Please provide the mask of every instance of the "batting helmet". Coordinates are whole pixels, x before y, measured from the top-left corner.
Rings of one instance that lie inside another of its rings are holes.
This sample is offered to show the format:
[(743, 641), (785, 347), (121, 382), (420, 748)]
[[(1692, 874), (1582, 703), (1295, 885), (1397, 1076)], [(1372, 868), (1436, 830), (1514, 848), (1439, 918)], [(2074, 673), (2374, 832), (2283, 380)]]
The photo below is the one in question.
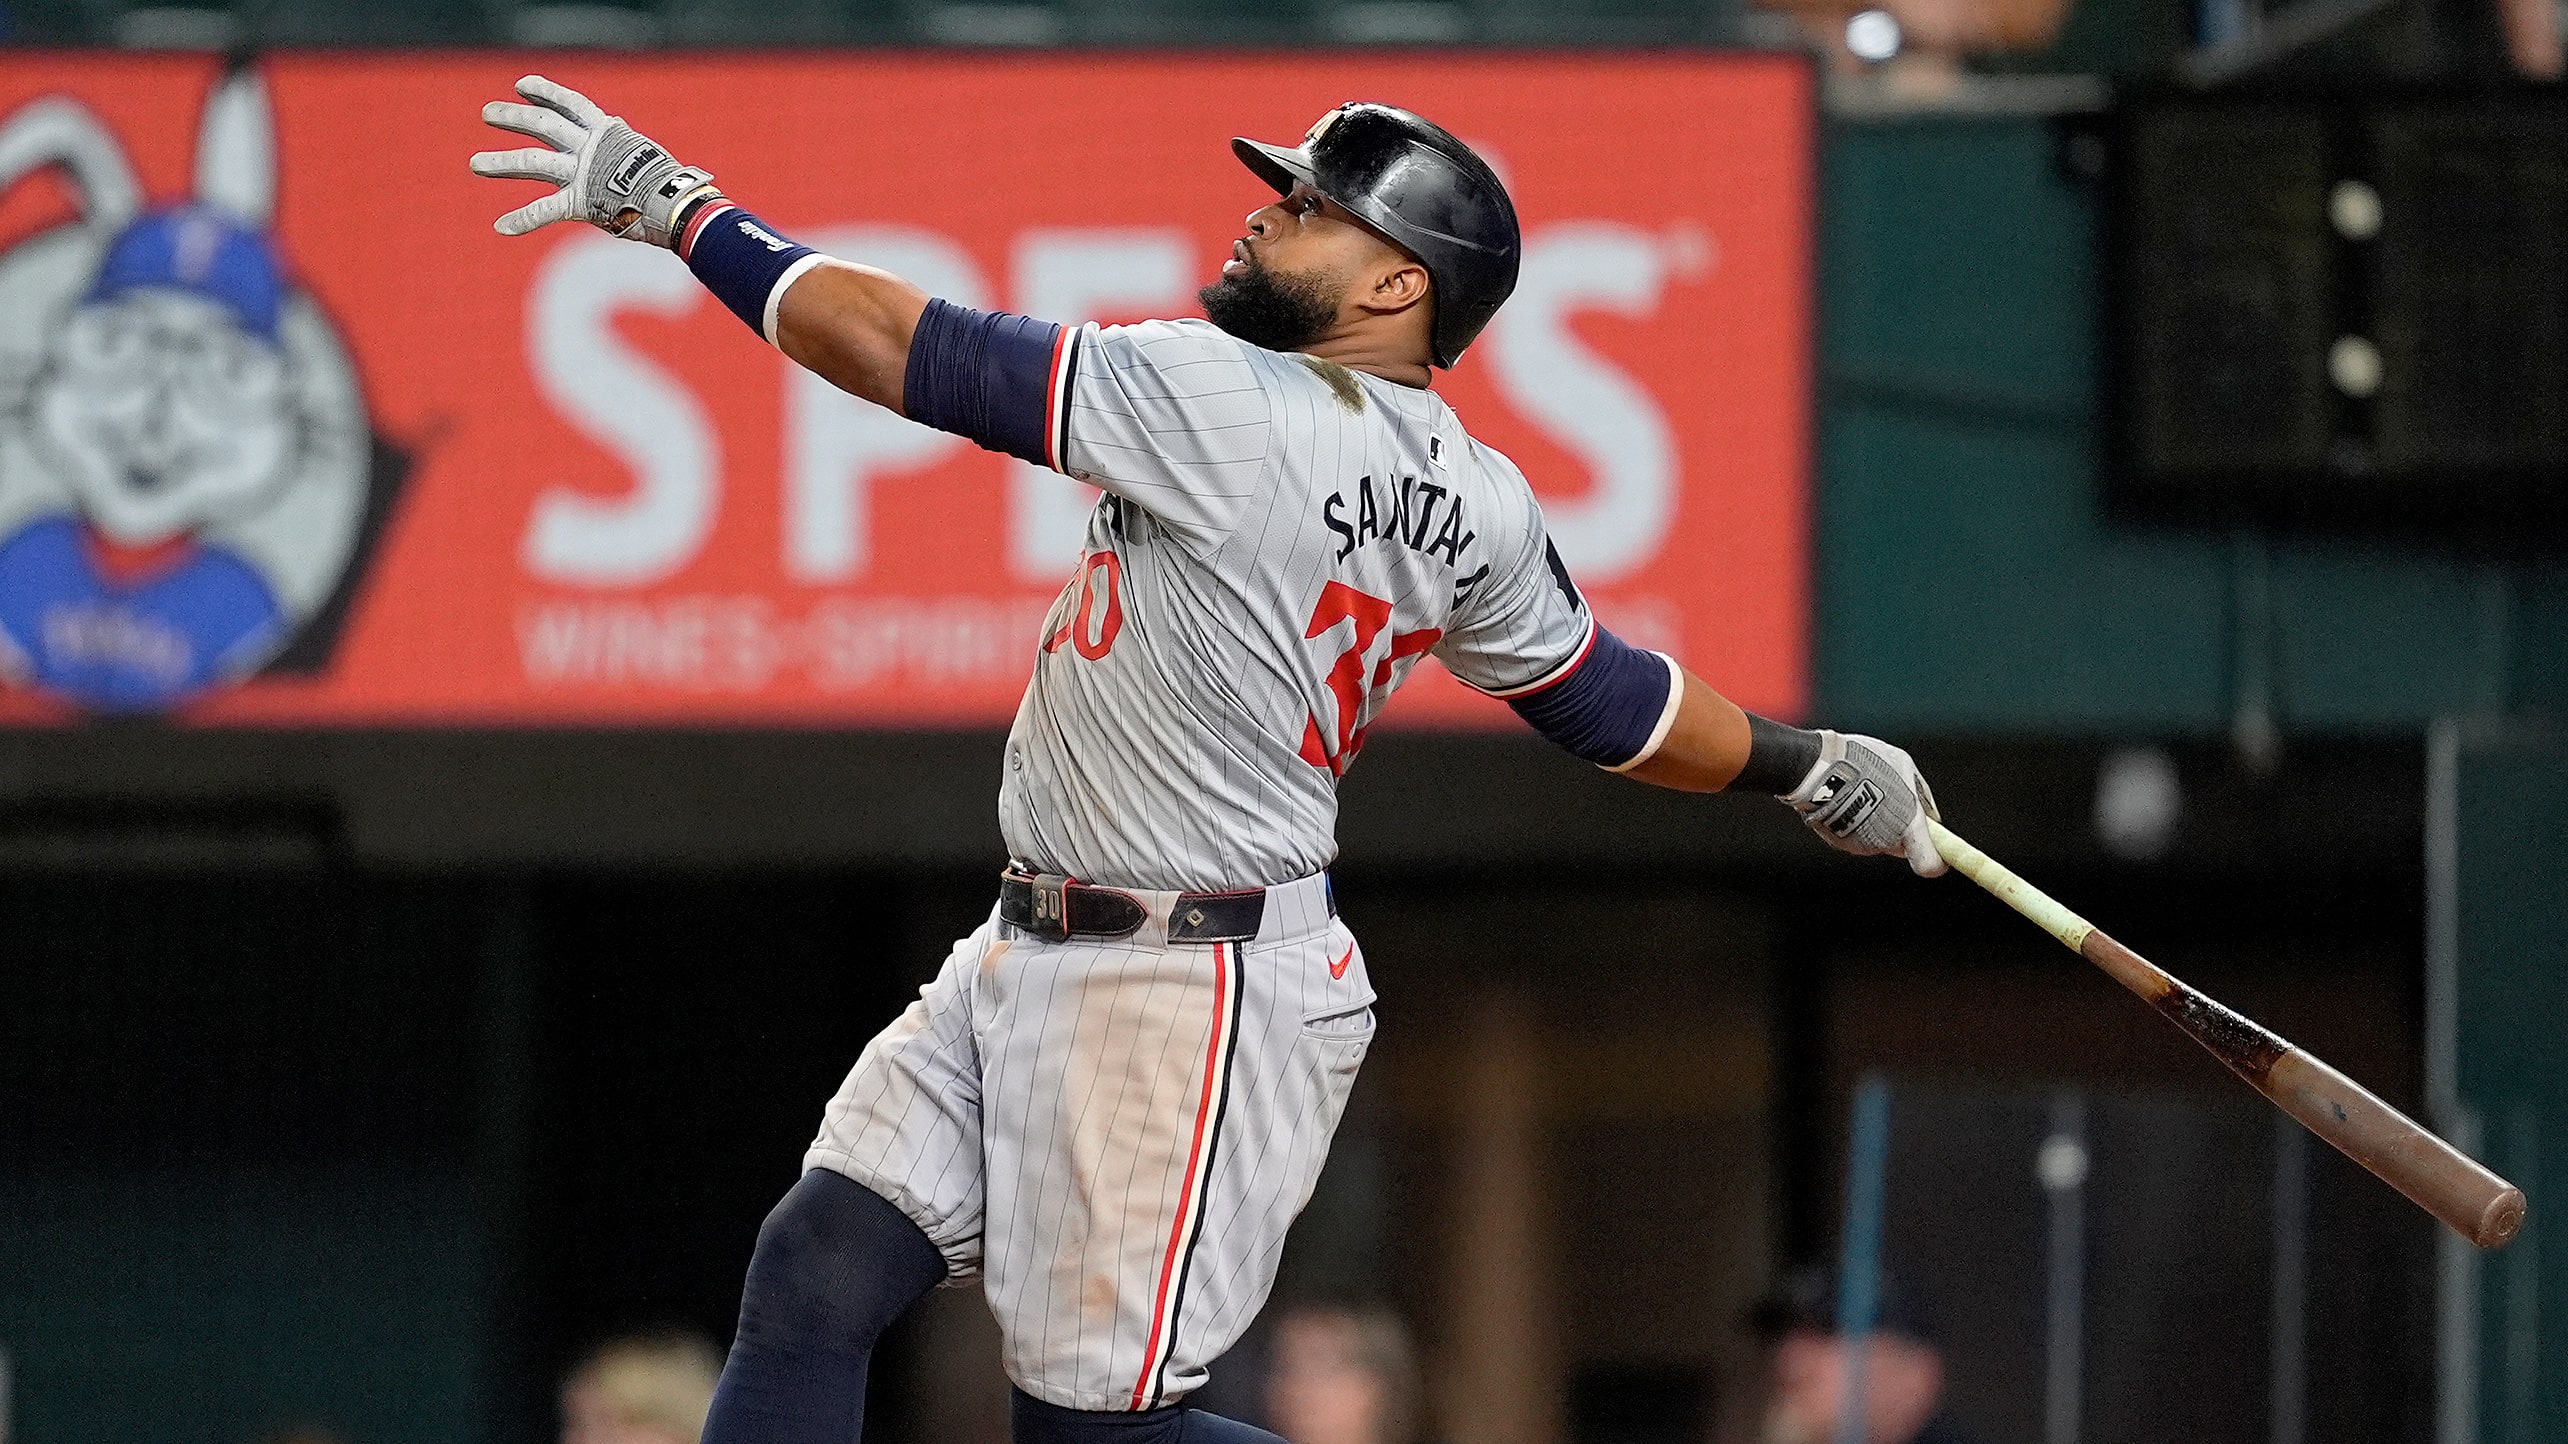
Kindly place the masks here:
[(1435, 364), (1449, 369), (1512, 291), (1518, 276), (1521, 242), (1516, 212), (1501, 182), (1486, 163), (1453, 135), (1412, 112), (1376, 103), (1352, 102), (1330, 111), (1310, 129), (1301, 147), (1282, 147), (1236, 137), (1231, 143), (1240, 160), (1281, 195), (1304, 182), (1365, 222), (1426, 266), (1432, 282), (1435, 307), (1431, 342)]

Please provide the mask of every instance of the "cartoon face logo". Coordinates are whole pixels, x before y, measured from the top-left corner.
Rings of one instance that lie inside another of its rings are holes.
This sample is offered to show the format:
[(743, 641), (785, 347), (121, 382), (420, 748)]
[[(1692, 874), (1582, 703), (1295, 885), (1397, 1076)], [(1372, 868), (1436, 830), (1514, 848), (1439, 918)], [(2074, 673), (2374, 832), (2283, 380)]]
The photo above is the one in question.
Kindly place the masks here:
[(117, 542), (144, 546), (257, 506), (287, 472), (294, 429), (284, 393), (284, 360), (275, 342), (276, 280), (267, 249), (257, 236), (203, 209), (154, 215), (129, 230), (110, 251), (97, 286), (58, 333), (55, 362), (42, 381), (36, 408), (35, 440), (92, 521)]
[(117, 141), (87, 110), (68, 100), (37, 101), (0, 124), (0, 190), (44, 163), (67, 169), (88, 210), (82, 221), (24, 241), (0, 258), (0, 318), (31, 323), (0, 326), (0, 677), (100, 711), (161, 711), (260, 671), (313, 671), (326, 663), (346, 602), (397, 486), (401, 458), (370, 436), (353, 368), (325, 317), (291, 281), (265, 226), (274, 194), (273, 132), (263, 85), (241, 72), (209, 97), (200, 137), (196, 197), (146, 210)]

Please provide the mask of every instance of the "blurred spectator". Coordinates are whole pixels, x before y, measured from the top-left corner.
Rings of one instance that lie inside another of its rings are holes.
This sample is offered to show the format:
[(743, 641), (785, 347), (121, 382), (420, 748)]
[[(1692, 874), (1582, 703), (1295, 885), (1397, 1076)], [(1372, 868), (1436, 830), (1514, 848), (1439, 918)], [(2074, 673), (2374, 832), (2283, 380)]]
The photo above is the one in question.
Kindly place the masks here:
[(1307, 1305), (1288, 1310), (1275, 1322), (1267, 1389), (1266, 1424), (1293, 1444), (1412, 1444), (1418, 1435), (1420, 1386), (1414, 1349), (1404, 1325), (1386, 1308)]
[[(1773, 1295), (1757, 1307), (1751, 1324), (1769, 1349), (1767, 1401), (1758, 1444), (1831, 1444), (1836, 1439), (1853, 1351), (1837, 1327), (1838, 1280), (1832, 1271), (1810, 1269), (1793, 1272)], [(1924, 1301), (1893, 1277), (1880, 1280), (1874, 1326), (1863, 1351), (1864, 1444), (1970, 1444), (1970, 1438), (1938, 1413), (1944, 1378), (1943, 1362)]]
[(562, 1444), (699, 1444), (722, 1361), (712, 1345), (696, 1335), (680, 1333), (610, 1340), (593, 1351), (566, 1378), (561, 1391)]
[(2495, 0), (2499, 26), (2505, 39), (2508, 56), (2517, 73), (2535, 80), (2556, 80), (2563, 72), (2561, 16), (2553, 0)]

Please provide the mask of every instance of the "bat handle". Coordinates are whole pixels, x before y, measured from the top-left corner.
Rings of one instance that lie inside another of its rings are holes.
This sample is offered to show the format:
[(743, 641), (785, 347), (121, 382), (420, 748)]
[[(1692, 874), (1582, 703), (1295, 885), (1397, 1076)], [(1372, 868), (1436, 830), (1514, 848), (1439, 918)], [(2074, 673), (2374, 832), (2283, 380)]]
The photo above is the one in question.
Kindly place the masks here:
[(2089, 923), (1993, 859), (1939, 821), (1930, 819), (1928, 824), (1933, 841), (1947, 864), (2048, 932), (2073, 952), (2083, 952), (2085, 941), (2093, 929)]

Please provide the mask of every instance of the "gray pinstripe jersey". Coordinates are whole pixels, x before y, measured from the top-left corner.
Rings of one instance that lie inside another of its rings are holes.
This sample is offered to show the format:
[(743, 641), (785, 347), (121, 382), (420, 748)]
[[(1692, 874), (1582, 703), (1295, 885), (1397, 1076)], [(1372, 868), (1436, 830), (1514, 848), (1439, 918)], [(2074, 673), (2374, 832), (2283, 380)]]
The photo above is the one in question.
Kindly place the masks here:
[(1503, 697), (1534, 690), (1568, 669), (1591, 641), (1594, 623), (1550, 548), (1532, 491), (1512, 462), (1469, 437), (1436, 394), (1247, 345), (1202, 320), (1085, 327), (1071, 334), (1049, 398), (1056, 459), (1072, 475), (1103, 487), (1078, 569), (1048, 617), (1035, 670), (1010, 734), (999, 809), (1006, 842), (1018, 863), (1096, 883), (1158, 889), (1216, 890), (1277, 883), (1321, 871), (1334, 859), (1335, 787), (1388, 699), (1424, 655), (1434, 655), (1467, 684)]

